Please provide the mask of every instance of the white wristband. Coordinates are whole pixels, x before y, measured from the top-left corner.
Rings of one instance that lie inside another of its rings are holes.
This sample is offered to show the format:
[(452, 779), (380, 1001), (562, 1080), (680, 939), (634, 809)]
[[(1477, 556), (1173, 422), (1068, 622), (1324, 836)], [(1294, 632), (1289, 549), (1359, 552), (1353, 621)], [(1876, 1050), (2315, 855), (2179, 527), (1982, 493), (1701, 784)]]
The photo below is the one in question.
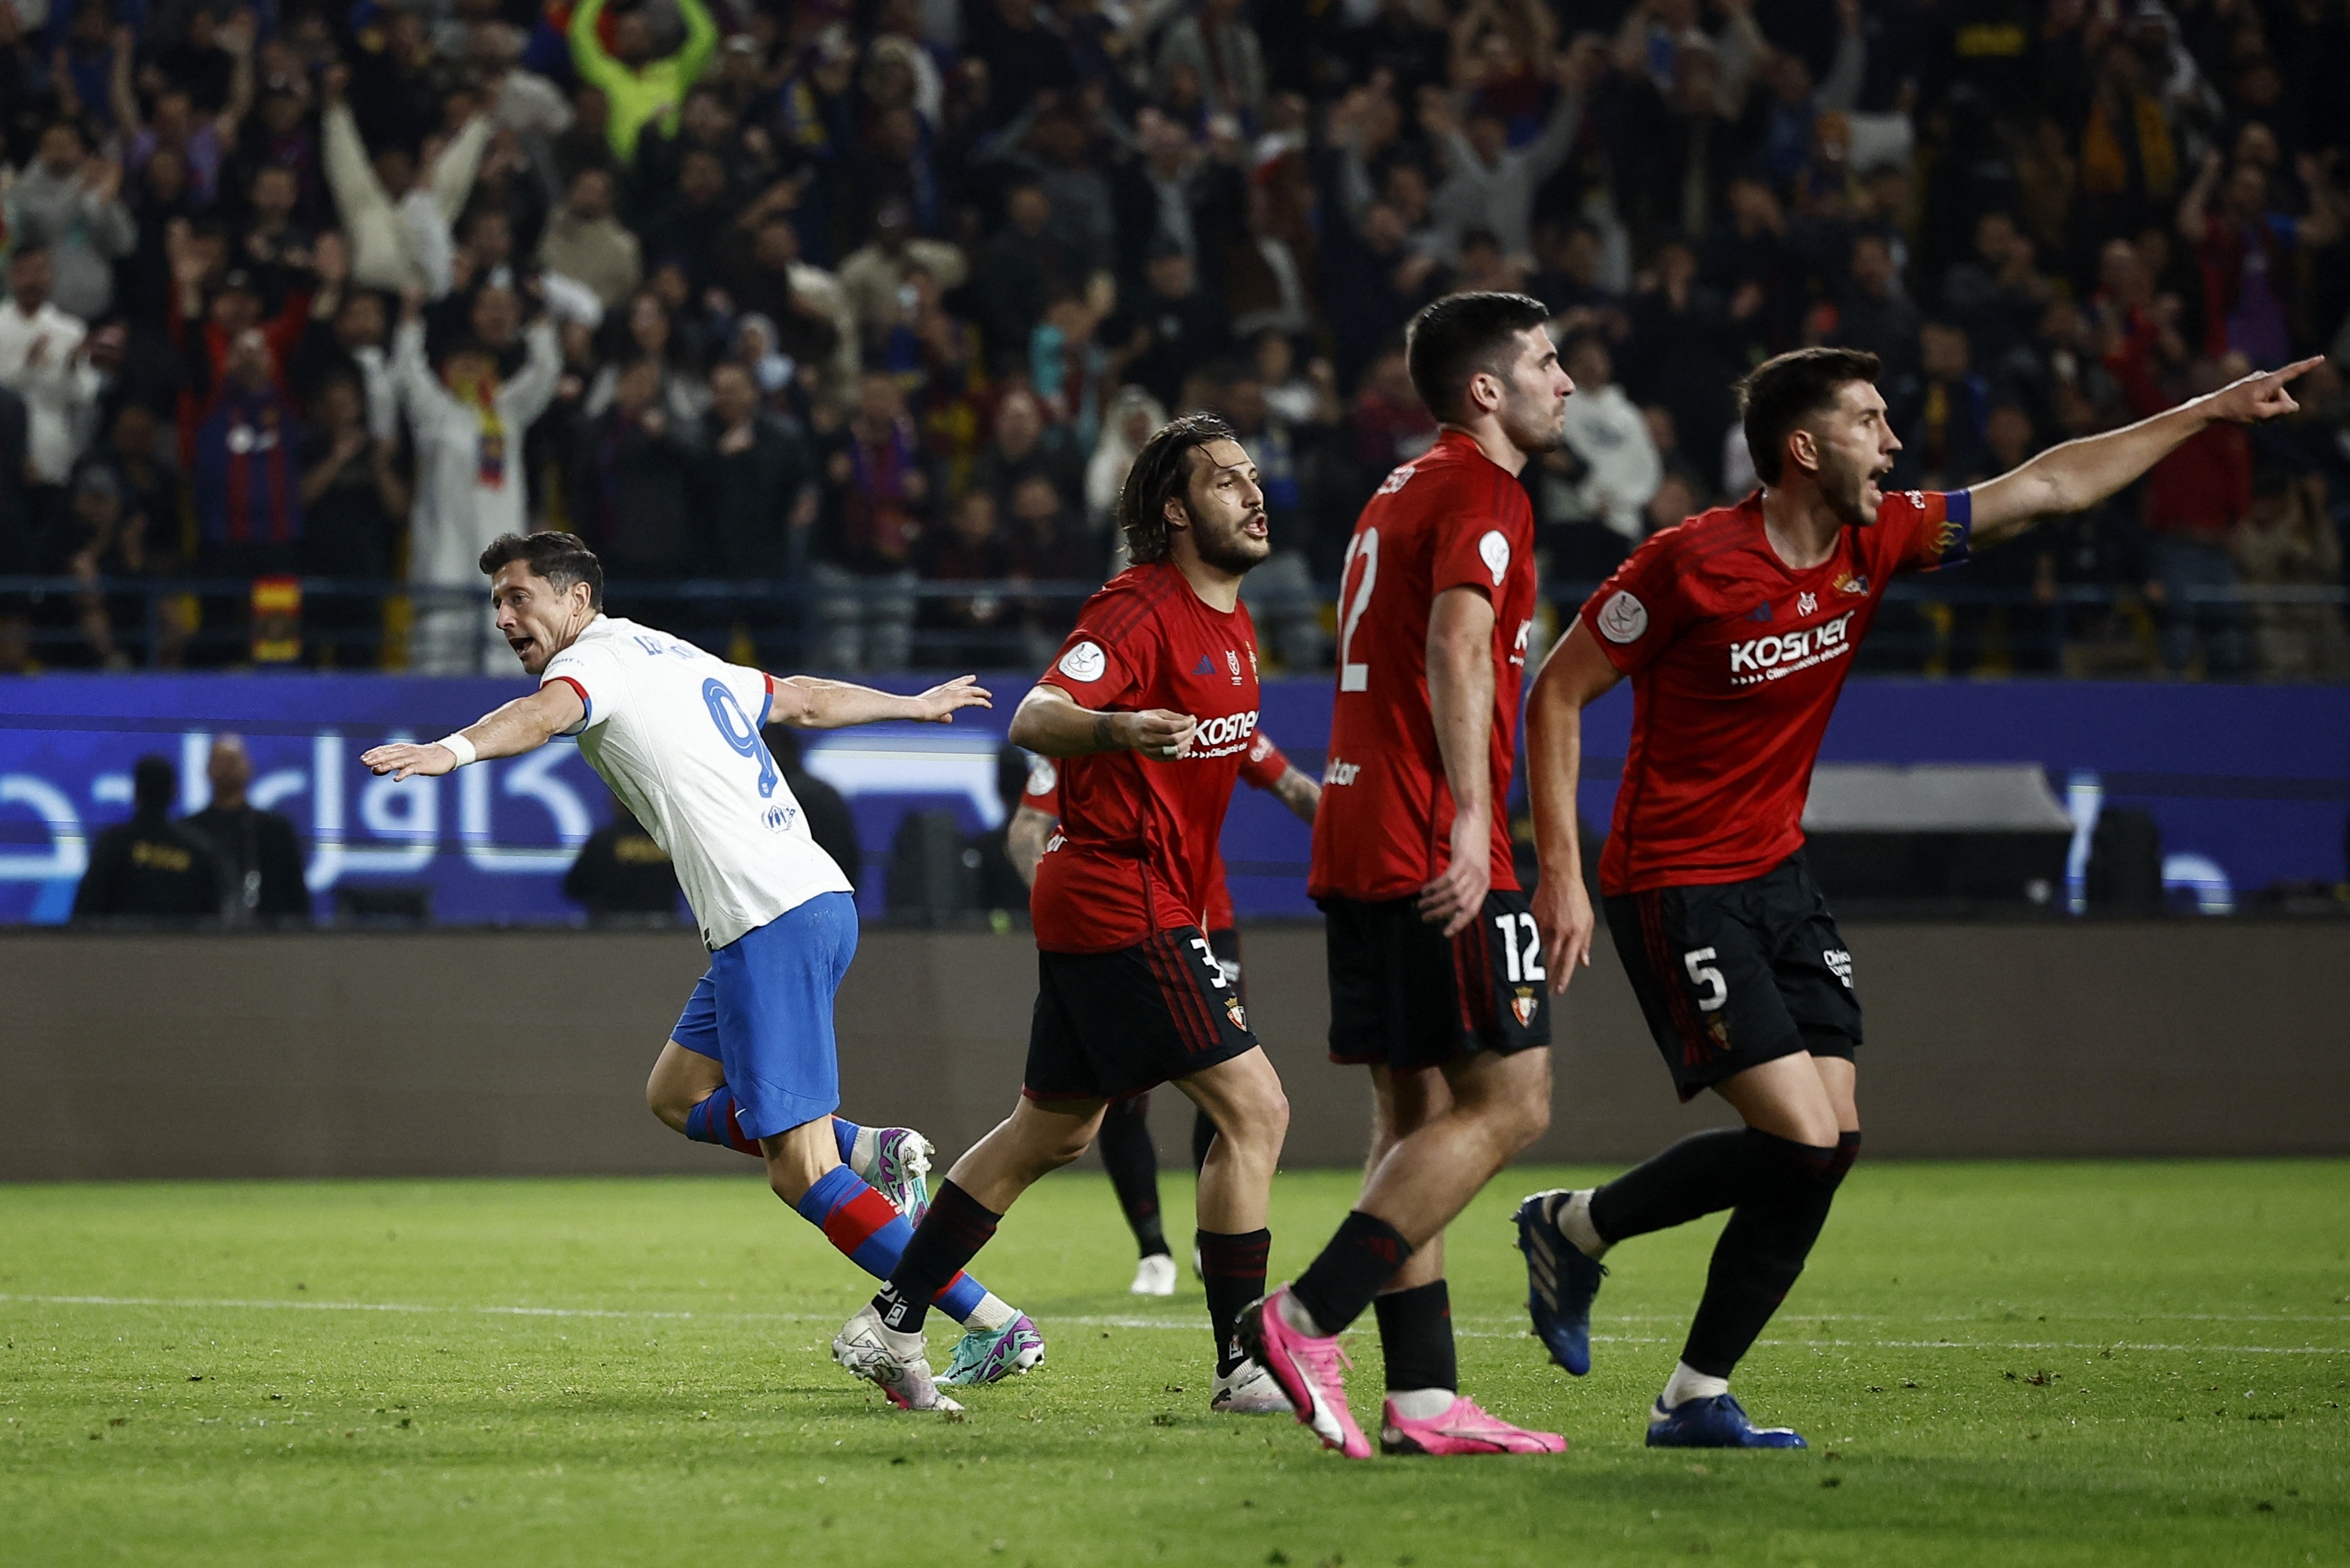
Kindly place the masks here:
[(477, 760), (477, 750), (473, 743), (460, 731), (442, 738), (437, 743), (450, 751), (455, 758), (455, 765), (460, 768)]

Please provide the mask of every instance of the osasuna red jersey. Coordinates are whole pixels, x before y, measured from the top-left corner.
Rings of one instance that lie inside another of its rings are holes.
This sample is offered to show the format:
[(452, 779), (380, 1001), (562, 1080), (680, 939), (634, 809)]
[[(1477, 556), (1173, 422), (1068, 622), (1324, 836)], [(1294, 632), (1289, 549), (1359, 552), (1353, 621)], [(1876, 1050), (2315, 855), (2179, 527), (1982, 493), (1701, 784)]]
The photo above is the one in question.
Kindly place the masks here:
[(1041, 677), (1089, 710), (1121, 711), (1163, 709), (1193, 716), (1200, 725), (1189, 753), (1174, 761), (1148, 760), (1128, 750), (1058, 760), (1059, 828), (1042, 857), (1030, 903), (1039, 948), (1057, 951), (1098, 951), (1137, 945), (1154, 930), (1202, 924), (1223, 816), (1258, 721), (1259, 686), (1253, 622), (1244, 605), (1224, 613), (1206, 605), (1175, 566), (1163, 562), (1128, 569), (1088, 599), (1054, 665)]
[(1435, 596), (1456, 587), (1472, 587), (1492, 601), (1494, 690), (1490, 749), (1492, 888), (1516, 890), (1506, 809), (1529, 635), (1537, 600), (1531, 508), (1523, 487), (1464, 434), (1448, 431), (1428, 452), (1391, 472), (1360, 515), (1347, 556), (1339, 607), (1339, 673), (1324, 792), (1315, 822), (1309, 893), (1369, 900), (1416, 893), (1448, 864), (1454, 806), (1432, 723), (1426, 664), (1429, 623)]
[[(1269, 790), (1285, 773), (1289, 765), (1286, 756), (1261, 732), (1253, 736), (1242, 761), (1240, 778), (1255, 789)], [(1055, 818), (1059, 816), (1059, 774), (1056, 760), (1041, 756), (1033, 758), (1020, 805)], [(1211, 860), (1202, 929), (1211, 933), (1234, 928), (1236, 922), (1220, 846)]]
[(1602, 651), (1633, 682), (1634, 721), (1624, 774), (1600, 867), (1601, 889), (1610, 895), (1669, 886), (1719, 884), (1759, 877), (1803, 845), (1800, 821), (1818, 748), (1857, 647), (1896, 574), (1954, 565), (1968, 555), (1970, 494), (1909, 492), (1885, 496), (1872, 526), (1845, 528), (1829, 560), (1805, 572), (1786, 567), (1765, 537), (1761, 492), (1650, 536), (1581, 609), (1582, 620)]

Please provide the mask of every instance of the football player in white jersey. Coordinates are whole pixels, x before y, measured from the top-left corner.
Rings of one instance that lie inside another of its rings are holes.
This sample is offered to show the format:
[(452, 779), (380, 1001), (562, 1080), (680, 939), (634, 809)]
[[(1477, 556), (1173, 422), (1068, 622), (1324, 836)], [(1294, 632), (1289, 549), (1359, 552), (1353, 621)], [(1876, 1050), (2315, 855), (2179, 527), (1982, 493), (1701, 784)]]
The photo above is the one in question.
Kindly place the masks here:
[[(969, 675), (910, 697), (806, 676), (779, 679), (724, 661), (663, 632), (602, 614), (603, 571), (595, 555), (570, 534), (503, 535), (482, 554), (500, 629), (538, 688), (436, 742), (386, 744), (361, 757), (376, 774), (439, 776), (478, 761), (520, 755), (560, 735), (577, 735), (582, 754), (671, 857), (712, 958), (647, 1084), (650, 1108), (672, 1129), (764, 1159), (772, 1188), (863, 1269), (887, 1280), (927, 1201), (928, 1143), (902, 1128), (860, 1128), (834, 1116), (839, 1102), (833, 995), (856, 950), (858, 924), (849, 881), (812, 836), (760, 732), (769, 722), (822, 730), (890, 720), (950, 722), (957, 711), (991, 702)], [(1039, 1363), (1045, 1345), (1034, 1323), (962, 1273), (935, 1301), (968, 1330), (942, 1382), (989, 1383)]]

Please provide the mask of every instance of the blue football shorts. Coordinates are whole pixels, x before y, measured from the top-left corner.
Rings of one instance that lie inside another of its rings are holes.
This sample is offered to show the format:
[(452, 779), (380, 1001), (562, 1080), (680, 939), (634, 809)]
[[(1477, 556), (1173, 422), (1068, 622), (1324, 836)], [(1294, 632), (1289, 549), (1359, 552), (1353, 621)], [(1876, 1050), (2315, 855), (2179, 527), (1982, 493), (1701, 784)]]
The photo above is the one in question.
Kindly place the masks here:
[(671, 1036), (679, 1045), (721, 1062), (743, 1131), (754, 1137), (770, 1137), (831, 1114), (840, 1104), (834, 1018), (835, 993), (856, 952), (858, 926), (853, 895), (834, 891), (820, 894), (712, 952), (709, 970), (698, 981)]

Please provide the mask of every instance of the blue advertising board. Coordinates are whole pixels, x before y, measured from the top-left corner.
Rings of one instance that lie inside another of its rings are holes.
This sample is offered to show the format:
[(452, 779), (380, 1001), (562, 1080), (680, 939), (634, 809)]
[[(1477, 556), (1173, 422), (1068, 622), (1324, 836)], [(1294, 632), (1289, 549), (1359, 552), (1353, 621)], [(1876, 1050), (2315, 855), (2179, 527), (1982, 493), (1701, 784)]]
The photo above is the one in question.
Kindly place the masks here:
[[(436, 919), (453, 923), (546, 923), (575, 918), (558, 887), (577, 846), (610, 812), (608, 793), (568, 742), (435, 780), (377, 780), (356, 759), (382, 740), (438, 736), (528, 689), (525, 681), (356, 676), (53, 676), (0, 681), (0, 923), (64, 920), (96, 832), (129, 815), (130, 768), (140, 754), (161, 753), (180, 766), (183, 810), (204, 805), (203, 757), (215, 734), (241, 734), (255, 759), (254, 801), (291, 816), (304, 843), (310, 890), (323, 911), (340, 885), (428, 885)], [(2278, 882), (2341, 880), (2350, 779), (2350, 689), (2126, 683), (1852, 681), (1821, 753), (1829, 763), (2032, 762), (2048, 768), (2059, 794), (2141, 806), (2155, 815), (2170, 858), (2198, 864), (2241, 894)], [(1003, 821), (995, 758), (1011, 710), (1032, 679), (1024, 673), (990, 678), (999, 706), (962, 715), (954, 726), (888, 725), (806, 735), (805, 765), (848, 798), (864, 849), (859, 901), (869, 916), (883, 912), (889, 845), (907, 811), (944, 808), (973, 833)], [(1236, 908), (1246, 916), (1305, 916), (1308, 830), (1268, 794), (1239, 791), (1222, 839)], [(1327, 678), (1265, 682), (1262, 727), (1311, 773), (1324, 763), (1331, 692)], [(1630, 698), (1619, 690), (1588, 713), (1583, 814), (1604, 828), (1629, 731)]]

